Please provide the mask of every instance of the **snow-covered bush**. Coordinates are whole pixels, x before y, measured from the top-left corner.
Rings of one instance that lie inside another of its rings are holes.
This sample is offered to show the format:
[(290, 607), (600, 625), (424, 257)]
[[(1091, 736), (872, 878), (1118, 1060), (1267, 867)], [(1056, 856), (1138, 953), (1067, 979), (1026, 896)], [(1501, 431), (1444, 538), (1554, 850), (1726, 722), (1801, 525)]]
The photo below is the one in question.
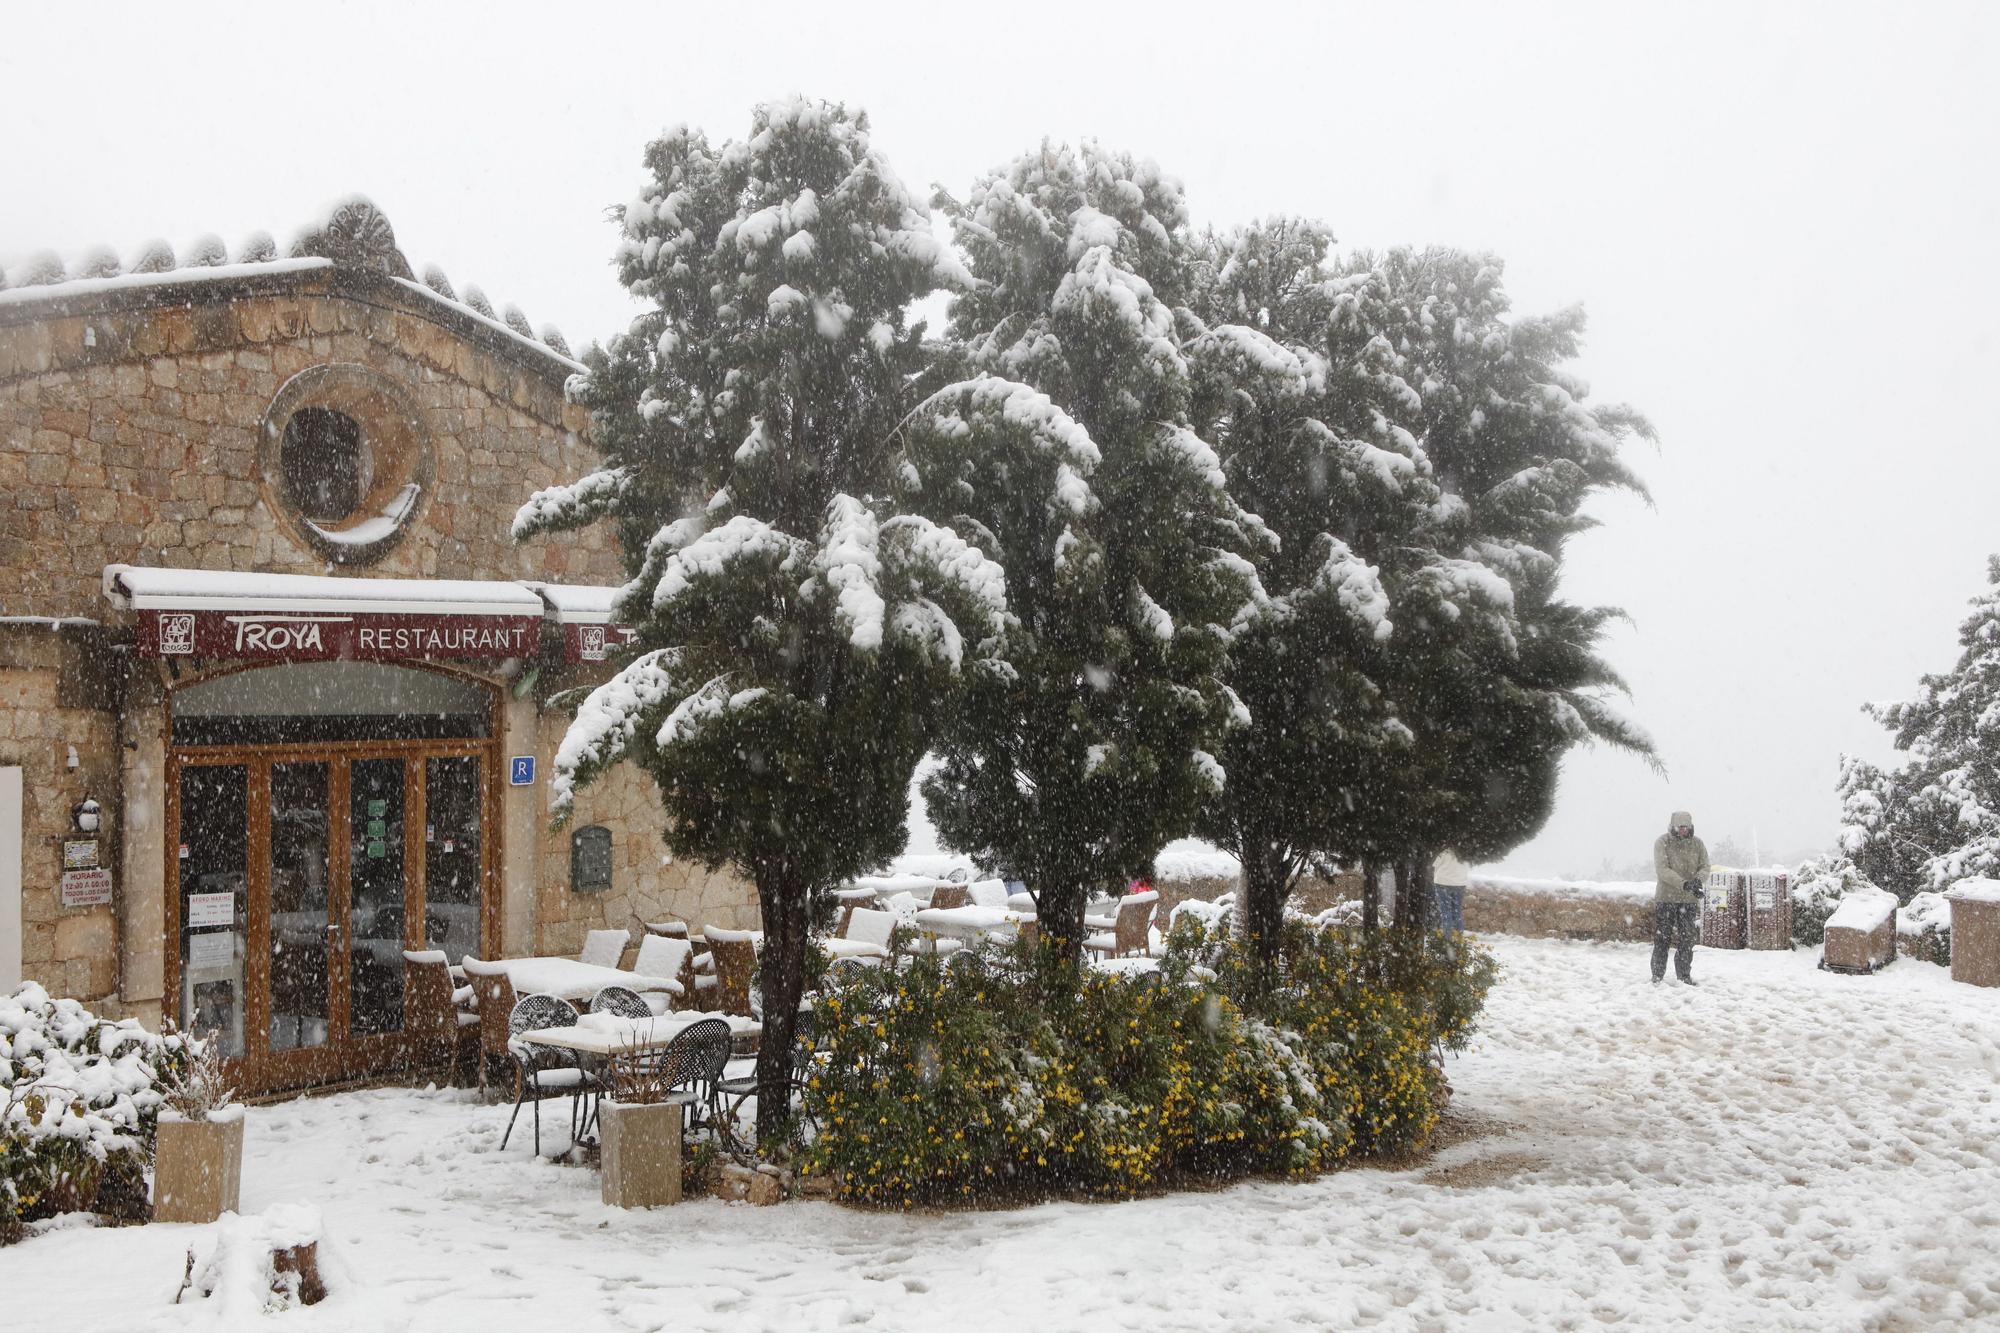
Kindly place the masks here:
[(1029, 946), (981, 949), (984, 971), (920, 959), (906, 971), (847, 969), (832, 974), (817, 1006), (819, 1063), (808, 1085), (807, 1108), (819, 1130), (806, 1155), (806, 1171), (830, 1175), (845, 1198), (879, 1203), (1076, 1193), (1124, 1195), (1185, 1180), (1214, 1181), (1268, 1172), (1313, 1173), (1358, 1153), (1397, 1154), (1421, 1144), (1434, 1126), (1444, 1092), (1433, 1052), (1461, 1045), (1493, 976), (1491, 960), (1474, 950), (1445, 953), (1290, 924), (1282, 945), (1286, 980), (1274, 989), (1256, 990), (1246, 948), (1221, 925), (1211, 933), (1194, 913), (1178, 914), (1172, 944), (1157, 974), (1104, 974), (1055, 964)]
[(1943, 893), (1931, 891), (1914, 895), (1898, 914), (1898, 934), (1908, 942), (1910, 955), (1940, 965), (1949, 965), (1951, 957), (1952, 929), (1951, 905)]
[(163, 1099), (159, 1084), (163, 1066), (177, 1057), (182, 1041), (153, 1035), (131, 1020), (101, 1021), (73, 999), (52, 999), (43, 987), (31, 981), (0, 1000), (0, 1244), (18, 1234), (21, 1223), (65, 1212), (93, 1208), (122, 1215), (143, 1214), (146, 1198), (144, 1176)]
[(1791, 878), (1792, 918), (1792, 937), (1795, 945), (1816, 946), (1823, 944), (1825, 924), (1842, 899), (1850, 893), (1877, 888), (1847, 856), (1829, 855), (1806, 860), (1797, 867)]

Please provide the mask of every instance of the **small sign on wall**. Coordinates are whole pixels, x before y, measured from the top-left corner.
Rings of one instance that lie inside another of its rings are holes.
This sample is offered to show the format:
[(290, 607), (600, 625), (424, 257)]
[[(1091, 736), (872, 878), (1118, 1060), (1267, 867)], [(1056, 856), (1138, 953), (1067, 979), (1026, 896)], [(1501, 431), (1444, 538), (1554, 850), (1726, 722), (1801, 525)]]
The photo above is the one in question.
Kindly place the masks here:
[(112, 901), (112, 878), (109, 869), (93, 868), (64, 871), (60, 883), (60, 901), (63, 909), (107, 904)]
[(234, 925), (234, 893), (200, 893), (187, 895), (188, 928), (199, 928)]
[(65, 870), (95, 869), (99, 866), (98, 840), (93, 839), (64, 840), (63, 847), (63, 866)]
[(533, 755), (511, 756), (509, 763), (509, 784), (515, 786), (526, 786), (535, 784), (536, 760)]

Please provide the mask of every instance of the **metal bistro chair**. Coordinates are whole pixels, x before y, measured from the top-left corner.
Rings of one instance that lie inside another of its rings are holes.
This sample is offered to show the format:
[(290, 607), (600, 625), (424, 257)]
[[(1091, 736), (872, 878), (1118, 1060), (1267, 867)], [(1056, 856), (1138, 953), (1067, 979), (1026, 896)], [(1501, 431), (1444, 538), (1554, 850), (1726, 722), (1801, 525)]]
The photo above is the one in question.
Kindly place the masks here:
[(607, 1013), (617, 1017), (631, 1019), (647, 1019), (653, 1016), (650, 1007), (637, 993), (627, 988), (613, 985), (602, 988), (591, 1001), (589, 1013)]
[(558, 1052), (540, 1050), (518, 1040), (523, 1033), (546, 1028), (572, 1026), (577, 1015), (568, 1003), (553, 995), (533, 994), (519, 999), (508, 1020), (510, 1039), (507, 1048), (516, 1065), (516, 1102), (500, 1147), (504, 1151), (523, 1102), (533, 1102), (535, 1154), (539, 1157), (539, 1101), (558, 1096), (571, 1096), (571, 1141), (573, 1146), (579, 1133), (577, 1121), (579, 1099), (592, 1083), (581, 1067)]
[(733, 1040), (731, 1025), (722, 1018), (698, 1020), (675, 1037), (661, 1054), (670, 1090), (689, 1093), (687, 1129), (707, 1127), (721, 1139), (728, 1135), (718, 1088), (731, 1055)]

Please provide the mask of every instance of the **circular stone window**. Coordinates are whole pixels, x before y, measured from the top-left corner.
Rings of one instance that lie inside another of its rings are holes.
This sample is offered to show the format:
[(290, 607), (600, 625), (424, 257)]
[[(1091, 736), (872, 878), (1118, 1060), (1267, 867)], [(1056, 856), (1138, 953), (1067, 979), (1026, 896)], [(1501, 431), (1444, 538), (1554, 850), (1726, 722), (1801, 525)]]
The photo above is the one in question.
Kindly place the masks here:
[(360, 424), (353, 417), (332, 408), (309, 406), (295, 411), (285, 425), (280, 447), (280, 467), (286, 499), (295, 511), (315, 524), (338, 524), (352, 517), (369, 488), (373, 460)]
[(396, 545), (421, 511), (431, 486), (431, 447), (422, 423), (399, 384), (359, 364), (313, 366), (285, 383), (265, 415), (261, 468), (266, 498), (302, 541), (324, 557), (337, 563), (367, 563), (381, 558)]

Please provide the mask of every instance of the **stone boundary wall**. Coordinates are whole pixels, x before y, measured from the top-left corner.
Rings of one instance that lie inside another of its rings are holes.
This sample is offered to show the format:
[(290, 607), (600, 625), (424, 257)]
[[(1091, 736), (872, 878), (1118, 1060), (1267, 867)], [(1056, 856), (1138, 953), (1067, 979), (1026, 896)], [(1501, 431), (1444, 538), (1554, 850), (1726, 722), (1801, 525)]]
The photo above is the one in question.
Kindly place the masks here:
[[(1465, 914), (1467, 931), (1541, 938), (1642, 942), (1651, 940), (1653, 913), (1650, 886), (1608, 885), (1513, 879), (1474, 875), (1466, 895)], [(1361, 874), (1349, 871), (1330, 879), (1308, 878), (1292, 896), (1293, 907), (1314, 915), (1335, 903), (1359, 898)], [(1155, 881), (1162, 894), (1163, 915), (1180, 902), (1191, 899), (1210, 900), (1239, 889), (1238, 877), (1213, 874)]]

